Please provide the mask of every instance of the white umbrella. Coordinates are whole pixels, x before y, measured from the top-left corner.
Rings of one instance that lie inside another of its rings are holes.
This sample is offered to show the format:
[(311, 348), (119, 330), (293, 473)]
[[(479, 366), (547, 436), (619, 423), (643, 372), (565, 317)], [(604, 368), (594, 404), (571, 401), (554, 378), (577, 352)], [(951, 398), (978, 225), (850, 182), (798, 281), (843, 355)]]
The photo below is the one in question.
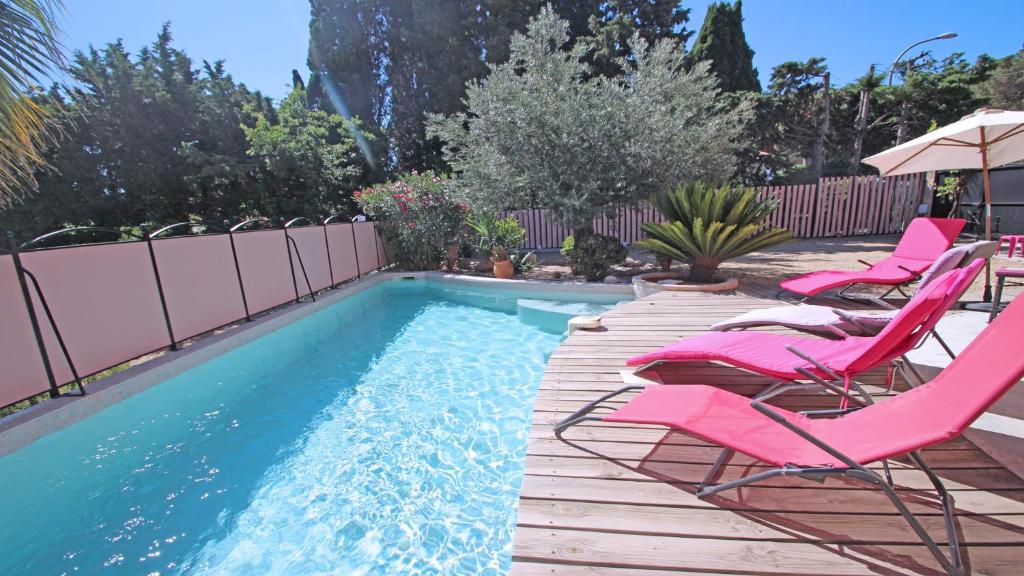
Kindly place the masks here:
[[(1024, 159), (1024, 111), (1009, 111), (990, 109), (980, 109), (956, 122), (867, 158), (862, 161), (879, 169), (882, 176), (951, 169), (981, 169), (982, 173), (985, 207), (985, 239), (991, 241), (991, 207), (989, 169)], [(986, 266), (985, 301), (990, 300), (990, 273)]]

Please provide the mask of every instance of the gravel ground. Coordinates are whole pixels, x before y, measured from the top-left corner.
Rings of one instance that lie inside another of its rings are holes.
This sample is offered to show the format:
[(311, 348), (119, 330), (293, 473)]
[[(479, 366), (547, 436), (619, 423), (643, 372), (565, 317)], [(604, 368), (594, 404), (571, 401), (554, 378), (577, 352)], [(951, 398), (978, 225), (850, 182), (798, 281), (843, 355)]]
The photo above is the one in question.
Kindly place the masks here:
[[(837, 238), (802, 239), (744, 256), (725, 263), (720, 269), (720, 277), (737, 277), (743, 285), (776, 285), (783, 278), (824, 269), (856, 269), (864, 267), (858, 260), (876, 262), (891, 253), (899, 239), (898, 235)], [(538, 253), (540, 263), (522, 278), (534, 280), (572, 280), (583, 281), (582, 277), (573, 276), (563, 257), (557, 252)], [(626, 277), (639, 271), (652, 271), (657, 268), (651, 252), (630, 249), (630, 257), (643, 264), (643, 268), (627, 269), (622, 266), (611, 272), (629, 282)], [(992, 270), (1007, 266), (1024, 267), (1024, 259), (1018, 258), (1011, 260), (1001, 256), (992, 259)], [(965, 299), (976, 301), (981, 299), (984, 283), (984, 272), (967, 292)], [(1021, 287), (1007, 286), (1004, 291), (1003, 302), (1024, 291)], [(676, 263), (672, 270), (686, 273), (686, 266)], [(461, 273), (476, 275), (490, 275), (461, 269)], [(866, 286), (861, 292), (872, 292)]]

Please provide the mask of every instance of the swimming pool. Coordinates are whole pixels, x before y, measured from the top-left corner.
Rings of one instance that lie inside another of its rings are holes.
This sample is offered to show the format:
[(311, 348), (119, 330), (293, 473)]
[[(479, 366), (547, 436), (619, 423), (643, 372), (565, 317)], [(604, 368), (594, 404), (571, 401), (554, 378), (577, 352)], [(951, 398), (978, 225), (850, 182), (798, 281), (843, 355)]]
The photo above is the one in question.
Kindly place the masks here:
[(568, 314), (603, 310), (622, 297), (589, 297), (586, 302), (553, 302), (543, 294), (447, 287), (429, 280), (392, 281), (373, 286), (49, 435), (0, 460), (0, 574), (321, 574), (482, 574), (507, 572), (533, 399), (548, 356), (560, 342)]

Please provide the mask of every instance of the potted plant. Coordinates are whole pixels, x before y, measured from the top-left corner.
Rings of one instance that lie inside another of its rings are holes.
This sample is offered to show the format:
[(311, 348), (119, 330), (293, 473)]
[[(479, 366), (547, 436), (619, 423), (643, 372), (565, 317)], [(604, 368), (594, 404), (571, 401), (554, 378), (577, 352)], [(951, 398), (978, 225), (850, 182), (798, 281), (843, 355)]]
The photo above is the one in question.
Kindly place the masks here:
[(485, 213), (476, 215), (467, 220), (467, 226), (478, 235), (477, 252), (481, 255), (489, 254), (495, 277), (505, 279), (511, 279), (515, 273), (515, 263), (510, 259), (510, 254), (521, 246), (525, 239), (525, 231), (516, 218), (512, 217), (501, 219), (494, 215)]
[(491, 259), (498, 218), (493, 213), (480, 213), (471, 215), (467, 218), (466, 223), (467, 227), (477, 236), (477, 241), (474, 247), (476, 254), (479, 259), (474, 268), (479, 272), (487, 272), (493, 270), (493, 264)]
[(514, 266), (509, 257), (507, 248), (500, 246), (495, 246), (492, 251), (491, 261), (493, 262), (493, 271), (496, 278), (503, 279), (511, 279), (514, 275)]
[(525, 239), (525, 230), (516, 218), (510, 216), (503, 219), (496, 219), (493, 223), (491, 242), (491, 253), (495, 277), (503, 279), (509, 279), (513, 277), (515, 272), (515, 266), (509, 256), (511, 252), (518, 249), (523, 243)]

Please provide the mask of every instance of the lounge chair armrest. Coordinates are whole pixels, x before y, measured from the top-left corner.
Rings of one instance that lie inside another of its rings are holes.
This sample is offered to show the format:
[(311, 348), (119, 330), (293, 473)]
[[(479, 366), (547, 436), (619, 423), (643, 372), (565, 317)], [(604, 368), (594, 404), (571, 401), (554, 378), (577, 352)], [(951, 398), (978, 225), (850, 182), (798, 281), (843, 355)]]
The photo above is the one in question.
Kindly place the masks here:
[(842, 378), (832, 370), (819, 362), (807, 354), (792, 346), (787, 346), (786, 349), (793, 354), (810, 363), (833, 379), (837, 380), (841, 380)]
[(870, 296), (865, 299), (887, 310), (896, 310), (899, 308), (891, 304), (881, 298), (873, 296)]
[(868, 405), (868, 403), (850, 394), (842, 388), (815, 375), (808, 370), (802, 367), (800, 367), (795, 370), (800, 373), (817, 384), (843, 397), (857, 405), (859, 407), (864, 407)]
[(837, 326), (830, 324), (823, 326), (832, 333), (840, 338), (845, 339), (851, 336), (849, 333), (843, 330)]
[(838, 308), (833, 308), (832, 310), (837, 316), (846, 321), (851, 323), (860, 328), (866, 331), (869, 331), (867, 327), (862, 324), (856, 317), (850, 314), (846, 311)]
[(775, 422), (788, 429), (845, 464), (851, 468), (862, 469), (861, 465), (847, 456), (810, 433), (789, 421), (783, 416), (758, 400), (754, 400), (750, 403), (752, 407)]
[(909, 273), (913, 276), (915, 280), (920, 279), (922, 275), (918, 272), (910, 269), (902, 265), (897, 265), (897, 267)]
[(779, 384), (770, 388), (764, 392), (756, 395), (754, 399), (760, 401), (764, 401), (791, 390), (801, 389), (805, 389), (809, 387), (809, 385), (796, 383), (786, 384), (779, 383)]

